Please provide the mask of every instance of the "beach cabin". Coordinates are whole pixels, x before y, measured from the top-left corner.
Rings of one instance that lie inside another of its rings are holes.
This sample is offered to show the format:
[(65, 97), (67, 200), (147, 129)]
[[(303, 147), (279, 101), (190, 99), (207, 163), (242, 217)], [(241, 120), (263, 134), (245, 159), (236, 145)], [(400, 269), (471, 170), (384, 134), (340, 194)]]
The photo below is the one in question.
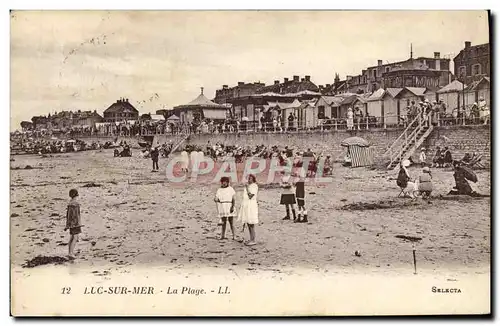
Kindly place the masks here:
[(397, 107), (397, 116), (403, 115), (407, 115), (407, 107), (410, 106), (413, 100), (417, 105), (421, 102), (425, 101), (426, 88), (409, 87), (405, 87), (397, 96), (398, 100)]
[(356, 167), (369, 166), (373, 164), (373, 152), (369, 142), (364, 139), (360, 137), (350, 137), (341, 141), (341, 146), (346, 148), (346, 155), (352, 168)]
[(339, 95), (334, 96), (323, 96), (318, 99), (315, 105), (315, 109), (317, 113), (316, 115), (319, 120), (322, 120), (330, 118), (331, 119), (341, 118), (340, 114), (339, 109), (344, 97)]
[(398, 96), (403, 90), (403, 88), (387, 88), (382, 98), (382, 102), (381, 115), (383, 117), (383, 121), (385, 125), (390, 126), (398, 125), (399, 121), (399, 116), (398, 112), (399, 102)]
[(491, 107), (490, 88), (490, 77), (484, 77), (479, 80), (472, 83), (466, 88), (466, 105), (471, 104), (475, 102), (477, 103), (481, 97), (485, 100), (488, 106)]
[(312, 100), (310, 101), (303, 101), (297, 110), (298, 125), (299, 129), (310, 129), (314, 128), (318, 125), (318, 121), (315, 104), (316, 100)]
[(359, 107), (363, 114), (363, 116), (367, 116), (367, 111), (368, 113), (367, 106), (367, 100), (371, 94), (367, 94), (369, 95), (357, 95), (352, 104), (352, 108), (355, 109), (353, 108)]
[(460, 95), (464, 88), (464, 84), (457, 80), (453, 81), (436, 92), (438, 95), (438, 100), (442, 100), (446, 105), (447, 113), (452, 113), (453, 109), (458, 108), (462, 106), (461, 101), (462, 97)]
[(380, 88), (373, 93), (366, 99), (367, 109), (367, 115), (373, 117), (381, 117), (382, 115), (382, 106), (383, 100), (382, 98), (385, 93), (384, 89)]

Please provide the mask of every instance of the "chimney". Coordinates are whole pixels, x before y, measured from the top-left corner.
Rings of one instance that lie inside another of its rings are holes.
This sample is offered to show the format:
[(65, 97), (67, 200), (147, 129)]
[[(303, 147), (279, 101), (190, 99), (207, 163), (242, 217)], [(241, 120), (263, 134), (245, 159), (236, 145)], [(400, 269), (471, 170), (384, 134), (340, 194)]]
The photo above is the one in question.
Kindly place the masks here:
[(126, 97), (125, 102), (128, 103), (129, 101), (128, 97), (127, 99)]
[(329, 88), (331, 85), (332, 84), (326, 84), (326, 88)]
[(223, 85), (223, 89), (227, 89), (228, 87), (228, 85)]
[(440, 59), (440, 52), (434, 52), (434, 58), (436, 59)]
[(465, 41), (465, 48), (467, 49), (471, 47), (471, 42), (469, 41)]
[(238, 86), (243, 86), (244, 84), (244, 82), (238, 82)]
[(323, 89), (323, 85), (319, 85), (317, 86), (321, 89)]
[(308, 75), (306, 75), (305, 78), (306, 81), (310, 81), (310, 76)]
[(279, 84), (279, 80), (275, 80), (274, 83), (274, 85), (278, 85)]
[(284, 78), (284, 82), (287, 83), (289, 80), (289, 78)]
[(304, 82), (305, 80), (305, 78), (301, 78), (301, 82)]
[(377, 62), (378, 66), (382, 66), (383, 62), (383, 60), (378, 60)]
[(293, 78), (294, 81), (299, 81), (299, 76), (298, 75), (294, 75)]

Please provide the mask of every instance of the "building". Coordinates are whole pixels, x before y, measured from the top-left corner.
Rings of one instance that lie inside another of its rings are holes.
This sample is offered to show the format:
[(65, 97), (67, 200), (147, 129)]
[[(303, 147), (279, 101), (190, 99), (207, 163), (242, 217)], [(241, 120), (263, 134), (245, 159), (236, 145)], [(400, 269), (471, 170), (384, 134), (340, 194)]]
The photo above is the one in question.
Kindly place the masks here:
[(262, 116), (267, 120), (272, 119), (272, 113), (274, 114), (277, 110), (268, 110), (266, 106), (270, 103), (291, 103), (296, 100), (303, 101), (315, 100), (321, 96), (318, 86), (313, 83), (308, 75), (301, 78), (296, 74), (292, 79), (284, 78), (282, 83), (276, 79), (272, 85), (264, 86), (258, 89), (255, 94), (244, 96), (239, 96), (228, 100), (232, 105), (232, 115), (236, 120), (259, 121)]
[(470, 41), (466, 41), (465, 46), (454, 59), (454, 74), (459, 80), (459, 81), (468, 85), (475, 81), (482, 79), (484, 77), (490, 77), (490, 47), (489, 43), (472, 46)]
[(192, 101), (184, 105), (181, 105), (174, 107), (174, 114), (178, 116), (181, 123), (187, 122), (200, 121), (204, 119), (208, 119), (218, 121), (222, 121), (226, 119), (228, 115), (228, 111), (231, 109), (226, 105), (218, 104), (210, 100), (204, 96), (203, 91), (203, 87), (201, 87), (201, 92), (199, 96)]
[(285, 78), (281, 84), (279, 80), (275, 80), (272, 85), (265, 86), (260, 88), (257, 92), (258, 94), (273, 93), (284, 95), (291, 94), (295, 94), (303, 92), (307, 92), (318, 93), (320, 88), (312, 82), (309, 75), (307, 75), (302, 78), (298, 75), (294, 75), (292, 79)]
[(116, 122), (132, 120), (138, 120), (139, 116), (138, 110), (130, 103), (128, 99), (121, 98), (118, 100), (105, 110), (103, 114), (104, 116), (104, 122)]
[(265, 84), (258, 82), (250, 83), (238, 82), (237, 86), (229, 88), (228, 85), (223, 85), (222, 89), (216, 90), (216, 94), (214, 100), (215, 103), (220, 104), (229, 103), (231, 99), (240, 97), (244, 97), (255, 94), (258, 90), (265, 86)]
[(49, 125), (49, 118), (45, 116), (33, 116), (31, 120), (32, 122), (32, 127), (35, 131), (36, 130), (48, 129)]
[(367, 112), (370, 117), (377, 117), (380, 123), (386, 125), (399, 125), (402, 123), (401, 116), (406, 116), (407, 112), (407, 107), (411, 104), (411, 100), (417, 103), (424, 100), (427, 91), (426, 88), (405, 87), (403, 88), (392, 88), (380, 89), (374, 92), (371, 96), (366, 99), (367, 103)]
[(104, 120), (102, 116), (98, 114), (96, 110), (92, 111), (79, 111), (74, 114), (73, 119), (73, 126), (92, 127), (94, 127), (96, 123), (100, 123)]
[(437, 89), (446, 85), (450, 82), (451, 78), (450, 65), (450, 59), (441, 58), (440, 52), (434, 52), (434, 57), (423, 57), (413, 58), (413, 53), (411, 50), (409, 59), (402, 61), (384, 64), (382, 60), (378, 60), (376, 65), (363, 69), (360, 75), (354, 76), (346, 76), (346, 79), (341, 81), (337, 73), (335, 76), (334, 84), (328, 85), (321, 90), (324, 95), (335, 95), (345, 93), (352, 93), (356, 94), (371, 93), (380, 88), (424, 87)]

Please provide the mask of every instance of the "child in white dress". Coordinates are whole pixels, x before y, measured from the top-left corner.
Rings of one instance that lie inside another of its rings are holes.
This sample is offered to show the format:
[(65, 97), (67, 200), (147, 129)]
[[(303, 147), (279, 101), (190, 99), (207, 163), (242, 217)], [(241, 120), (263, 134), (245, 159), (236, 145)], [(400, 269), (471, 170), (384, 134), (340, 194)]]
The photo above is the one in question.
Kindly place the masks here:
[(233, 241), (235, 238), (235, 234), (233, 220), (234, 215), (235, 197), (235, 192), (233, 188), (229, 185), (229, 177), (222, 177), (220, 181), (221, 187), (217, 191), (214, 200), (217, 204), (218, 214), (220, 220), (219, 225), (220, 223), (222, 227), (220, 240), (225, 239), (226, 221), (229, 221), (230, 226), (233, 237)]
[(248, 183), (245, 187), (243, 191), (243, 195), (241, 207), (238, 216), (238, 220), (245, 225), (245, 223), (248, 227), (250, 237), (250, 241), (245, 244), (250, 246), (256, 244), (255, 239), (255, 225), (259, 223), (258, 214), (258, 204), (257, 200), (258, 186), (256, 182), (256, 177), (252, 174), (248, 176)]

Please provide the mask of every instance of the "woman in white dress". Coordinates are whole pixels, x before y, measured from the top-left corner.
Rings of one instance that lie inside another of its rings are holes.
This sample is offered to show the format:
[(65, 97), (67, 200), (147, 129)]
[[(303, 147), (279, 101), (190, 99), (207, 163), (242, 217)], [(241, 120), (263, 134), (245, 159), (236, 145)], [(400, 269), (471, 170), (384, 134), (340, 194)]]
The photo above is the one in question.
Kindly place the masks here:
[(352, 108), (349, 107), (347, 113), (347, 128), (348, 130), (352, 130), (354, 126), (354, 116)]
[(250, 238), (250, 240), (245, 244), (251, 246), (256, 244), (255, 239), (255, 225), (259, 223), (258, 214), (258, 204), (257, 199), (258, 187), (255, 175), (252, 174), (248, 176), (248, 183), (245, 187), (243, 191), (243, 195), (241, 207), (238, 214), (238, 220), (245, 225), (245, 223), (248, 227)]

